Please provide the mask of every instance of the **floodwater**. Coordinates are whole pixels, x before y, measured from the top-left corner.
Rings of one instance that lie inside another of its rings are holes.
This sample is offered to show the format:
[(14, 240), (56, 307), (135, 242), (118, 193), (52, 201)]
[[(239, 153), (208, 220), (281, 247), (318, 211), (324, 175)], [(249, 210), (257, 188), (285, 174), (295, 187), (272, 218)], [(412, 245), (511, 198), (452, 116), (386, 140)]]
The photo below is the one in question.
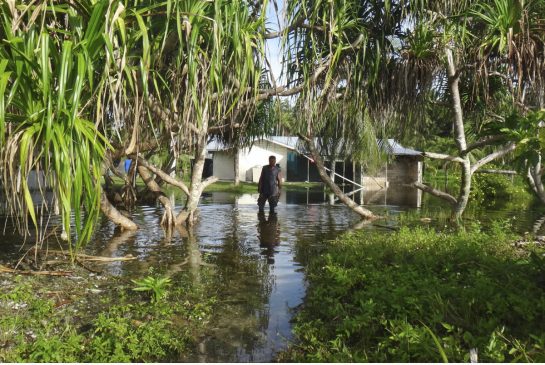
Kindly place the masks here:
[[(369, 207), (386, 218), (372, 224), (362, 225), (357, 215), (342, 205), (330, 205), (331, 199), (321, 188), (283, 192), (276, 214), (257, 214), (257, 194), (234, 195), (220, 192), (203, 195), (198, 215), (198, 221), (192, 232), (178, 231), (168, 237), (158, 223), (162, 213), (161, 207), (140, 206), (135, 210), (133, 218), (141, 229), (135, 232), (118, 232), (107, 219), (101, 222), (89, 247), (92, 254), (104, 256), (122, 256), (131, 254), (139, 260), (111, 263), (103, 268), (110, 274), (128, 278), (144, 276), (151, 266), (169, 275), (188, 269), (196, 273), (204, 266), (214, 266), (222, 284), (214, 294), (218, 296), (217, 314), (212, 318), (211, 328), (192, 353), (175, 361), (208, 362), (268, 362), (274, 360), (275, 354), (282, 350), (292, 338), (290, 321), (305, 295), (306, 284), (303, 269), (307, 257), (320, 253), (329, 240), (350, 229), (370, 229), (388, 231), (397, 225), (396, 217), (400, 212), (416, 210), (410, 207), (391, 204), (385, 196), (382, 204)], [(530, 231), (541, 212), (533, 208), (513, 210), (501, 208), (472, 213), (468, 216), (482, 220), (509, 219), (519, 232)], [(446, 210), (440, 202), (425, 198), (417, 214), (433, 218)], [(8, 234), (0, 241), (0, 251), (4, 257), (19, 254), (16, 235)]]
[(198, 271), (199, 265), (214, 265), (223, 285), (217, 292), (219, 302), (217, 314), (212, 321), (212, 331), (202, 338), (196, 351), (180, 361), (203, 362), (258, 362), (271, 361), (276, 353), (284, 348), (292, 337), (290, 320), (297, 306), (302, 303), (305, 293), (305, 282), (303, 266), (306, 255), (316, 252), (330, 240), (359, 222), (358, 217), (342, 206), (330, 206), (323, 204), (280, 204), (275, 213), (258, 214), (256, 204), (251, 196), (244, 195), (234, 200), (222, 193), (214, 193), (204, 197), (199, 212), (199, 218), (192, 234), (175, 232), (171, 238), (166, 238), (163, 230), (157, 225), (162, 213), (159, 207), (140, 207), (135, 213), (135, 221), (142, 228), (136, 232), (114, 233), (114, 228), (108, 221), (100, 228), (95, 237), (96, 254), (104, 256), (123, 256), (129, 254), (137, 256), (140, 260), (112, 263), (107, 269), (111, 274), (130, 277), (145, 272), (151, 266), (171, 274), (183, 270)]

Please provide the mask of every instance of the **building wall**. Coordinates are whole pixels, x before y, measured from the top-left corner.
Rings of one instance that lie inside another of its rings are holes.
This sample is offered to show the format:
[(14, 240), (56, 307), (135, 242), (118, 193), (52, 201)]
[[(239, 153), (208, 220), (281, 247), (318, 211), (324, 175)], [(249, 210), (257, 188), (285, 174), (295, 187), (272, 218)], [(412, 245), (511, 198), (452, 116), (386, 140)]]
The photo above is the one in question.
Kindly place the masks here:
[(422, 166), (423, 162), (417, 157), (413, 156), (398, 156), (395, 160), (388, 164), (387, 168), (382, 168), (376, 177), (362, 176), (362, 183), (365, 187), (360, 202), (362, 204), (389, 204), (405, 206), (420, 207), (421, 203), (422, 191), (408, 185), (416, 181), (422, 182)]
[[(258, 141), (250, 148), (244, 148), (239, 151), (239, 176), (242, 181), (254, 181), (253, 173), (259, 174), (263, 166), (268, 164), (268, 158), (272, 155), (276, 156), (277, 162), (280, 166), (285, 181), (287, 177), (287, 155), (288, 149), (279, 145), (266, 141)], [(213, 174), (221, 180), (234, 180), (234, 157), (229, 151), (215, 151), (213, 154)]]
[(409, 184), (415, 181), (421, 181), (421, 176), (422, 162), (417, 159), (413, 157), (404, 156), (400, 156), (388, 166), (388, 178), (389, 184), (394, 185), (398, 185)]
[[(234, 180), (234, 156), (226, 151), (218, 151), (213, 153), (213, 175), (217, 177), (221, 180)], [(243, 180), (245, 175), (240, 175)]]
[[(267, 165), (269, 156), (274, 155), (276, 158), (277, 164), (279, 164), (285, 180), (288, 180), (287, 171), (287, 158), (288, 148), (266, 141), (258, 141), (251, 148), (240, 149), (239, 170), (241, 179), (248, 181), (253, 181), (253, 171), (261, 171), (262, 166)], [(255, 170), (252, 168), (259, 168)]]

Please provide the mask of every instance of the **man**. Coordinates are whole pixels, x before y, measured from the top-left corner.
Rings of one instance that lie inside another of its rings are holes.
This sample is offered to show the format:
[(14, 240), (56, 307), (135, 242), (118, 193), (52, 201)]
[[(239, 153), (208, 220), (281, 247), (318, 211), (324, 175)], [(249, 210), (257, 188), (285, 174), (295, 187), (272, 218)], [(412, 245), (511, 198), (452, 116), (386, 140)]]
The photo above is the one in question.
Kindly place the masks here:
[(274, 214), (274, 210), (278, 203), (280, 193), (282, 176), (280, 169), (276, 165), (276, 156), (269, 156), (269, 164), (263, 167), (260, 177), (258, 185), (259, 198), (258, 199), (259, 212), (263, 212), (266, 200), (268, 200), (269, 204), (270, 212)]

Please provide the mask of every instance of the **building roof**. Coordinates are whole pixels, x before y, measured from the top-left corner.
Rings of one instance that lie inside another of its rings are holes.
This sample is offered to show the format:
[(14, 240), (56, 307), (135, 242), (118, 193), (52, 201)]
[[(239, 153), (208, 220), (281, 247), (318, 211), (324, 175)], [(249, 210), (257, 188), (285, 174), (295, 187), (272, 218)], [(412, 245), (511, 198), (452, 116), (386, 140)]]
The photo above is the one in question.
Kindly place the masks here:
[[(380, 147), (386, 150), (386, 153), (398, 156), (421, 156), (422, 152), (409, 148), (404, 147), (393, 139), (381, 140), (380, 139), (376, 141)], [(304, 146), (298, 137), (292, 136), (273, 136), (264, 138), (258, 141), (267, 141), (295, 151), (302, 151)], [(229, 148), (221, 142), (214, 140), (207, 144), (207, 150), (211, 152), (227, 150)]]
[[(387, 153), (392, 154), (398, 156), (402, 155), (409, 156), (421, 156), (422, 152), (409, 148), (404, 147), (398, 143), (398, 142), (393, 139), (387, 139), (387, 144), (386, 149), (387, 147)], [(383, 147), (384, 143), (383, 140), (378, 140), (378, 142), (379, 146)]]

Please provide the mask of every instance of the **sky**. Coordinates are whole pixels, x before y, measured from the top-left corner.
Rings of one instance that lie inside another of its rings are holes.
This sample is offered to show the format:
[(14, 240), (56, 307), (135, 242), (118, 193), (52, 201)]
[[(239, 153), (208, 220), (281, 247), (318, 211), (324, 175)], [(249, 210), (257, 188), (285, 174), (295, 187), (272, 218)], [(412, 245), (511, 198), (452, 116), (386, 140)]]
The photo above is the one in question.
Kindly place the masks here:
[[(279, 82), (281, 71), (281, 62), (280, 39), (278, 38), (266, 40), (266, 54), (268, 58), (271, 65), (272, 72), (275, 77), (275, 81)], [(275, 31), (279, 30), (278, 18), (273, 5), (273, 0), (271, 0), (268, 5), (267, 12), (267, 27), (271, 31)], [(282, 17), (283, 0), (276, 0), (280, 14), (278, 14), (278, 17)]]

